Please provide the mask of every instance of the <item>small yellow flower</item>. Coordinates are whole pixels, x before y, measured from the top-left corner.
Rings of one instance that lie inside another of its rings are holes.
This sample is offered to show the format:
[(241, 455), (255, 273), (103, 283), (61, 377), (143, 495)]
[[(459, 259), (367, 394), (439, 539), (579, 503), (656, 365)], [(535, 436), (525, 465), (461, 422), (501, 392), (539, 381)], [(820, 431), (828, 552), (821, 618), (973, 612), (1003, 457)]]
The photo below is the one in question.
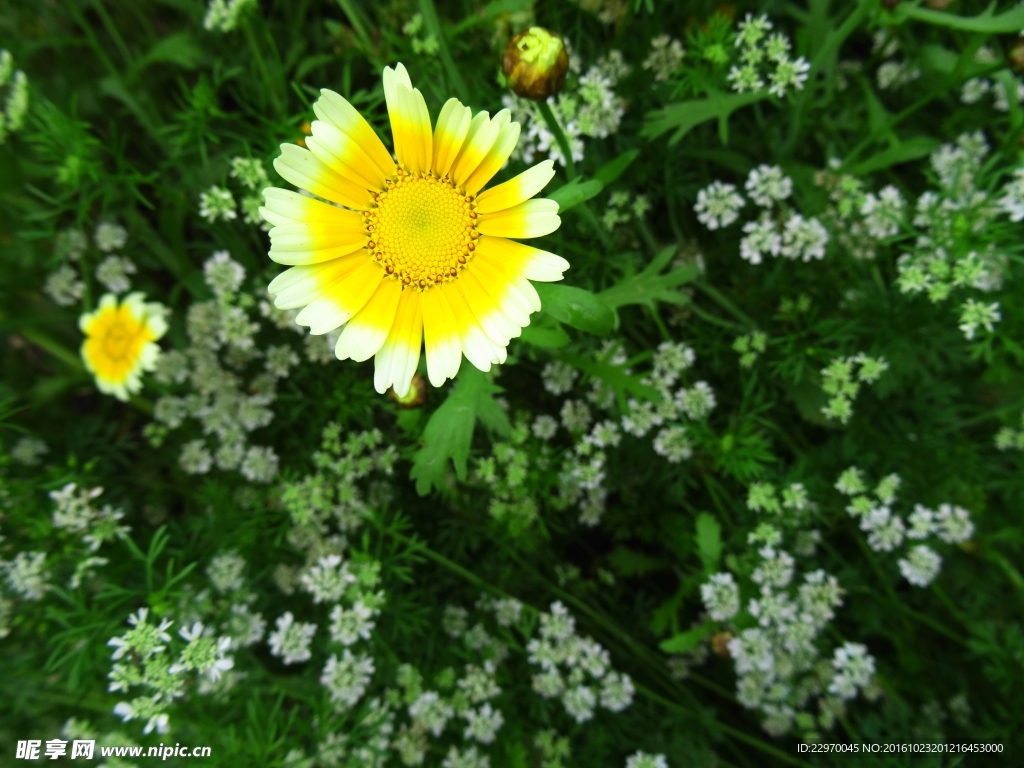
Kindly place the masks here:
[(312, 334), (324, 334), (343, 325), (335, 350), (338, 358), (363, 361), (375, 356), (375, 387), (382, 395), (392, 385), (399, 398), (408, 394), (424, 337), (429, 382), (438, 387), (458, 373), (463, 355), (481, 371), (506, 361), (506, 347), (542, 306), (531, 281), (557, 281), (569, 265), (562, 257), (510, 240), (543, 236), (559, 228), (558, 204), (548, 199), (532, 199), (554, 176), (552, 161), (544, 161), (505, 183), (480, 192), (509, 158), (519, 139), (520, 125), (510, 120), (509, 110), (476, 113), (452, 98), (442, 108), (433, 131), (423, 95), (412, 85), (404, 65), (384, 69), (383, 82), (398, 164), (367, 122), (347, 100), (330, 90), (322, 90), (305, 148), (285, 143), (275, 165), (282, 178), (324, 200), (276, 188), (265, 189), (266, 206), (260, 212), (272, 226), (270, 259), (291, 266), (268, 286), (279, 309), (301, 309), (296, 322), (310, 326)]
[(157, 303), (145, 303), (143, 293), (127, 294), (120, 306), (114, 293), (102, 296), (97, 310), (80, 316), (79, 325), (86, 338), (80, 351), (87, 369), (95, 376), (98, 389), (105, 394), (110, 394), (125, 402), (142, 388), (141, 373), (154, 369), (161, 350), (155, 342), (166, 333), (165, 307)]

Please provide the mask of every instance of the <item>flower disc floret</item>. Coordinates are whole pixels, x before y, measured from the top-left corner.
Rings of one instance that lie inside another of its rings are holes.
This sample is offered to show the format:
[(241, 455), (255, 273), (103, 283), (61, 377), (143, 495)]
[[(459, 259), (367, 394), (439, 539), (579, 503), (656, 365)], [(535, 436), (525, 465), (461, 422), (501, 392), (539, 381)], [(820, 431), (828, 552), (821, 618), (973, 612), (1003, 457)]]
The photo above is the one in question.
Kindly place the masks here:
[(388, 190), (375, 196), (376, 207), (365, 212), (367, 247), (388, 276), (407, 286), (424, 290), (457, 277), (476, 249), (476, 240), (481, 236), (476, 226), (478, 219), (472, 195), (464, 195), (449, 178), (439, 178), (431, 173), (412, 175), (399, 168), (397, 181), (388, 180)]

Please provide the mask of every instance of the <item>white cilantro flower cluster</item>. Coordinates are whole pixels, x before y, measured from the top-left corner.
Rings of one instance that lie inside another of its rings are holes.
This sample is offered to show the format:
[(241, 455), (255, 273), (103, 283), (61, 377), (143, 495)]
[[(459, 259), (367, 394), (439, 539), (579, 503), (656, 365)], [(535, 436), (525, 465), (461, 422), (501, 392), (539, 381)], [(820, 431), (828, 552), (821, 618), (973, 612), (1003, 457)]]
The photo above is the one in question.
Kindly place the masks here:
[[(1013, 83), (1008, 90), (1005, 82), (1001, 79), (996, 79), (973, 77), (962, 84), (960, 99), (965, 104), (977, 104), (985, 97), (989, 95), (993, 96), (993, 106), (999, 111), (1004, 113), (1010, 111), (1010, 93), (1015, 91), (1014, 96), (1017, 103), (1024, 103), (1024, 82), (1014, 78)], [(983, 45), (975, 52), (974, 61), (980, 64), (993, 64), (999, 60), (999, 54), (987, 45)]]
[(598, 705), (614, 712), (622, 711), (632, 703), (634, 687), (629, 676), (611, 670), (609, 653), (594, 640), (577, 634), (574, 619), (560, 602), (555, 602), (540, 617), (540, 636), (531, 640), (527, 645), (528, 661), (539, 669), (533, 678), (533, 689), (544, 698), (559, 698), (567, 712), (578, 724), (591, 720)]
[[(43, 290), (59, 306), (71, 306), (78, 303), (84, 294), (85, 286), (74, 263), (79, 261), (88, 247), (88, 240), (82, 231), (71, 229), (58, 233), (54, 245), (55, 253), (64, 263), (47, 277)], [(104, 256), (96, 268), (94, 274), (96, 280), (110, 292), (116, 294), (127, 292), (131, 287), (130, 276), (137, 273), (137, 267), (129, 258), (113, 253), (124, 247), (128, 240), (127, 230), (116, 222), (105, 221), (98, 224), (94, 232), (93, 239), (95, 246)]]
[(767, 91), (782, 99), (790, 89), (802, 90), (809, 76), (810, 64), (802, 57), (792, 60), (790, 39), (782, 33), (768, 34), (774, 27), (766, 15), (755, 17), (748, 13), (744, 21), (739, 22), (735, 43), (738, 53), (738, 62), (732, 66), (728, 74), (728, 80), (733, 90), (739, 93), (760, 91), (766, 86), (765, 77), (770, 84)]
[[(241, 292), (246, 270), (225, 251), (217, 251), (204, 263), (204, 278), (216, 299), (194, 303), (186, 314), (186, 330), (191, 344), (183, 351), (172, 350), (162, 355), (155, 377), (164, 384), (187, 384), (191, 391), (182, 395), (166, 395), (155, 401), (154, 422), (146, 427), (145, 434), (152, 444), (159, 445), (174, 431), (191, 419), (199, 421), (207, 438), (194, 438), (183, 443), (179, 457), (179, 465), (189, 474), (205, 474), (215, 468), (226, 471), (237, 471), (252, 483), (267, 484), (276, 476), (280, 460), (272, 447), (247, 444), (250, 433), (269, 424), (275, 417), (270, 407), (275, 400), (277, 384), (299, 360), (297, 354), (285, 345), (271, 345), (263, 351), (257, 347), (255, 337), (262, 327), (253, 315), (253, 298)], [(247, 384), (241, 379), (240, 371), (262, 357), (263, 371), (255, 374)]]
[(844, 425), (848, 423), (853, 414), (853, 403), (859, 393), (861, 384), (874, 384), (889, 367), (888, 363), (884, 357), (871, 357), (862, 352), (855, 356), (834, 358), (828, 367), (821, 370), (822, 382), (822, 389), (829, 398), (828, 403), (821, 409), (826, 418), (839, 421)]
[[(460, 676), (450, 667), (436, 677), (438, 691), (425, 688), (423, 676), (418, 669), (407, 663), (398, 667), (397, 682), (401, 689), (401, 700), (406, 706), (410, 722), (400, 727), (391, 745), (406, 765), (420, 765), (429, 747), (428, 737), (441, 738), (450, 724), (462, 721), (462, 740), (472, 744), (458, 753), (463, 756), (473, 755), (485, 761), (489, 758), (476, 746), (493, 744), (506, 719), (493, 700), (502, 692), (496, 681), (497, 670), (508, 654), (508, 649), (479, 623), (468, 629), (469, 612), (461, 607), (449, 604), (445, 609), (443, 623), (445, 631), (455, 639), (460, 640), (470, 654), (476, 656), (480, 661), (466, 663)], [(478, 602), (477, 608), (493, 613), (500, 624), (520, 615), (523, 605), (513, 598), (496, 599), (484, 595)]]
[[(860, 528), (868, 534), (868, 546), (878, 552), (895, 552), (908, 540), (919, 542), (934, 536), (947, 544), (961, 544), (970, 540), (974, 532), (974, 525), (967, 509), (943, 503), (935, 512), (918, 503), (905, 521), (891, 510), (900, 482), (898, 475), (892, 474), (882, 479), (870, 496), (862, 471), (855, 467), (850, 467), (841, 474), (835, 486), (842, 494), (852, 497), (846, 511), (860, 522)], [(912, 585), (923, 587), (931, 583), (940, 573), (942, 558), (930, 545), (921, 543), (909, 545), (905, 556), (896, 561), (900, 572)]]
[(142, 608), (127, 618), (131, 628), (121, 636), (109, 639), (108, 645), (114, 648), (108, 690), (127, 693), (140, 687), (143, 693), (132, 700), (119, 702), (112, 711), (124, 721), (144, 720), (143, 734), (155, 732), (162, 734), (169, 732), (168, 708), (175, 700), (186, 696), (186, 682), (190, 675), (202, 681), (196, 690), (201, 694), (214, 690), (202, 683), (215, 684), (221, 682), (234, 665), (233, 657), (227, 655), (234, 645), (228, 636), (216, 636), (210, 628), (197, 621), (190, 627), (182, 627), (177, 634), (186, 642), (176, 656), (169, 651), (174, 641), (168, 631), (174, 622), (164, 616), (157, 625), (149, 622), (149, 608)]
[[(834, 675), (821, 663), (818, 638), (842, 602), (843, 591), (834, 577), (819, 569), (805, 574), (801, 582), (793, 588), (796, 571), (794, 558), (778, 547), (782, 534), (771, 524), (761, 524), (750, 540), (768, 542), (758, 550), (760, 559), (750, 578), (758, 589), (758, 595), (747, 602), (747, 611), (758, 623), (732, 636), (724, 635), (729, 654), (733, 658), (737, 677), (737, 699), (747, 708), (759, 710), (764, 717), (762, 725), (769, 734), (778, 736), (790, 731), (798, 717), (816, 719), (806, 712), (812, 697), (819, 697), (819, 723), (826, 729), (832, 728), (837, 701), (824, 693)], [(701, 595), (710, 620), (727, 623), (741, 610), (739, 589), (731, 572), (714, 574), (701, 588)]]
[(224, 33), (234, 30), (240, 22), (243, 14), (258, 6), (257, 0), (209, 0), (203, 23), (204, 28), (210, 31), (216, 31)]
[[(762, 263), (766, 256), (783, 257), (807, 262), (824, 258), (830, 235), (818, 218), (807, 218), (789, 208), (785, 203), (792, 195), (792, 181), (779, 166), (760, 165), (750, 172), (745, 183), (745, 189), (754, 203), (763, 210), (759, 217), (744, 224), (740, 248), (740, 257), (754, 265)], [(716, 181), (700, 192), (694, 209), (700, 222), (712, 230), (729, 226), (739, 219), (741, 208), (747, 203), (734, 185)]]
[(707, 187), (699, 191), (694, 210), (697, 214), (698, 220), (710, 230), (716, 230), (730, 225), (739, 218), (739, 211), (745, 203), (744, 198), (736, 192), (736, 186), (715, 181)]
[(23, 71), (15, 68), (14, 59), (10, 52), (4, 49), (0, 49), (0, 94), (6, 90), (3, 107), (0, 111), (0, 145), (4, 144), (8, 136), (21, 130), (24, 126), (28, 111), (29, 101), (29, 87), (27, 77)]
[(131, 528), (121, 524), (125, 511), (107, 504), (97, 508), (92, 502), (103, 493), (103, 488), (80, 488), (74, 483), (68, 483), (62, 489), (48, 493), (55, 505), (52, 517), (53, 528), (79, 537), (83, 546), (78, 553), (79, 560), (67, 586), (75, 590), (93, 574), (94, 569), (107, 564), (108, 558), (93, 556), (105, 542), (126, 539)]
[(685, 50), (681, 42), (664, 33), (654, 37), (651, 41), (650, 51), (642, 64), (643, 69), (654, 72), (654, 82), (666, 82), (681, 66), (685, 56)]

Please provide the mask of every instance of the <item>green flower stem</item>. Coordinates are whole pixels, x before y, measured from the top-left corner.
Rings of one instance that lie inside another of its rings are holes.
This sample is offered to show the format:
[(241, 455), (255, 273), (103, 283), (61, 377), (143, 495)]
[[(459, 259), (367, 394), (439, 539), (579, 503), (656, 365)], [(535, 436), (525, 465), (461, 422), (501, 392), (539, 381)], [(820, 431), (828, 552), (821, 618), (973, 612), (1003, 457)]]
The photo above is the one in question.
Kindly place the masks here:
[(246, 18), (242, 20), (242, 24), (248, 44), (253, 56), (257, 63), (264, 86), (264, 90), (269, 93), (274, 112), (278, 113), (282, 111), (278, 92), (267, 68), (265, 59), (253, 29), (252, 14), (248, 14)]
[(689, 307), (697, 316), (709, 323), (741, 333), (748, 329), (738, 324), (719, 318), (712, 314), (702, 309), (692, 302)]
[(1006, 558), (1003, 554), (991, 547), (985, 547), (985, 557), (1000, 567), (1011, 583), (1020, 591), (1024, 594), (1024, 577)]
[(110, 36), (122, 57), (128, 69), (135, 69), (135, 61), (130, 50), (103, 4), (100, 0), (94, 0), (91, 4), (99, 16), (107, 32)]
[[(940, 622), (927, 615), (914, 610), (901, 601), (875, 558), (874, 553), (868, 546), (864, 539), (857, 531), (853, 535), (871, 565), (883, 587), (891, 605), (907, 616), (952, 640), (962, 645), (967, 646), (966, 640)], [(830, 550), (837, 556), (836, 551)]]
[(382, 71), (386, 63), (380, 56), (370, 36), (368, 23), (358, 5), (352, 0), (337, 0), (340, 7), (353, 29), (361, 47), (362, 52), (373, 65), (377, 72)]
[(74, 370), (84, 372), (85, 367), (80, 357), (44, 333), (34, 328), (23, 328), (18, 331), (24, 338), (42, 349)]
[[(549, 129), (553, 134), (565, 160), (566, 178), (571, 182), (577, 175), (568, 139), (554, 115), (547, 101), (537, 101), (537, 107)], [(614, 249), (614, 243), (606, 229), (586, 201), (576, 208), (601, 241), (603, 246), (609, 251)]]
[[(732, 737), (749, 745), (790, 765), (799, 766), (807, 766), (807, 763), (794, 757), (788, 753), (756, 737), (751, 736), (743, 731), (731, 727), (723, 723), (711, 720), (701, 722), (706, 726), (721, 733)], [(637, 692), (649, 699), (670, 709), (678, 714), (694, 718), (694, 713), (680, 705), (667, 699), (639, 684), (634, 683)]]
[[(85, 373), (86, 369), (80, 357), (41, 331), (31, 328), (23, 328), (18, 331), (24, 338), (45, 351), (58, 360), (77, 372)], [(129, 399), (129, 404), (146, 413), (152, 415), (154, 408), (153, 403), (148, 399), (138, 396), (134, 396)]]
[(454, 89), (457, 96), (464, 103), (470, 102), (470, 98), (468, 89), (460, 71), (453, 61), (446, 39), (442, 31), (433, 0), (419, 0), (420, 11), (428, 32), (437, 40), (439, 48), (438, 52), (447, 74), (450, 86)]
[(638, 231), (648, 248), (652, 253), (656, 254), (660, 251), (660, 247), (646, 222), (640, 217), (635, 217), (635, 224)]
[(547, 101), (537, 101), (537, 107), (549, 129), (552, 133), (565, 159), (565, 167), (568, 180), (572, 181), (577, 175), (568, 139), (554, 115)]
[(693, 284), (703, 293), (739, 320), (744, 325), (751, 329), (756, 328), (756, 324), (749, 316), (744, 313), (730, 300), (723, 294), (713, 287), (706, 280), (696, 280)]

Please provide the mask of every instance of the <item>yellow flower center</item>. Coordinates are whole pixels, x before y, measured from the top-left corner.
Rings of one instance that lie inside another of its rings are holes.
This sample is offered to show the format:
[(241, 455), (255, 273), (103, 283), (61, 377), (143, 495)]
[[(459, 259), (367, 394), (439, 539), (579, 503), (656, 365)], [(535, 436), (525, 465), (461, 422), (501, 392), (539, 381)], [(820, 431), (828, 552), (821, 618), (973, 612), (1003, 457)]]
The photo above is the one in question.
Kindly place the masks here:
[(113, 322), (107, 329), (102, 339), (103, 349), (106, 355), (112, 360), (121, 360), (128, 357), (134, 346), (138, 333), (139, 328), (130, 328), (127, 323), (122, 320)]
[(431, 174), (411, 174), (399, 169), (397, 179), (387, 181), (388, 189), (375, 196), (376, 206), (364, 213), (368, 241), (367, 248), (389, 276), (408, 286), (422, 290), (455, 278), (472, 256), (479, 235), (473, 197), (466, 194), (447, 178), (439, 178)]

